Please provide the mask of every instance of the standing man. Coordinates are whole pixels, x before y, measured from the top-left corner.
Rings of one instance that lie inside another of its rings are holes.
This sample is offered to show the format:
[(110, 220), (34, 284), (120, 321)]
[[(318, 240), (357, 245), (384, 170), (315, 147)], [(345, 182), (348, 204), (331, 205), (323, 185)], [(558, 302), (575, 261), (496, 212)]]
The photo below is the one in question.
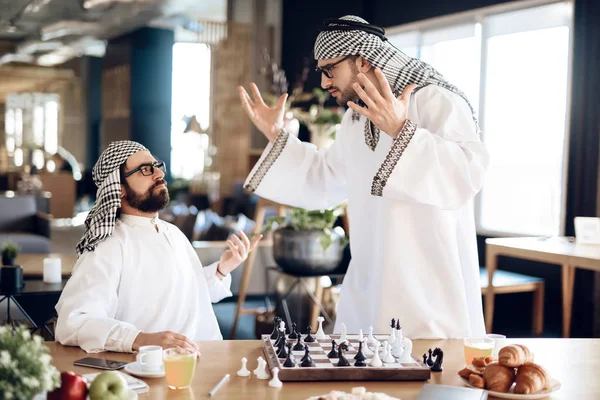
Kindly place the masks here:
[(255, 84), (251, 84), (253, 98), (240, 86), (239, 91), (242, 103), (248, 115), (270, 142), (246, 181), (245, 187), (260, 196), (281, 203), (309, 209), (326, 209), (348, 199), (352, 259), (342, 286), (335, 330), (344, 322), (351, 333), (373, 325), (375, 332), (387, 332), (391, 318), (399, 318), (404, 334), (411, 338), (455, 338), (484, 335), (484, 329), (474, 217), (473, 199), (482, 187), (488, 163), (488, 154), (480, 139), (478, 125), (470, 105), (464, 94), (429, 65), (406, 55), (389, 44), (382, 29), (354, 16), (327, 21), (314, 46), (317, 68), (322, 74), (321, 84), (340, 104), (349, 106), (331, 148), (318, 151), (313, 145), (301, 142), (282, 128), (286, 95), (282, 96), (274, 109), (266, 106)]

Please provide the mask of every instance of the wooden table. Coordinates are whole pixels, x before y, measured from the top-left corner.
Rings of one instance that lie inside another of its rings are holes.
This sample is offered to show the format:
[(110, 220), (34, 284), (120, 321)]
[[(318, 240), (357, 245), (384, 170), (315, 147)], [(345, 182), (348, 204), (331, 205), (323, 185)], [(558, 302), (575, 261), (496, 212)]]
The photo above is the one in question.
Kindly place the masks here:
[[(580, 268), (600, 272), (600, 246), (577, 244), (572, 237), (522, 237), (520, 238), (498, 238), (486, 240), (486, 266), (489, 282), (493, 282), (493, 275), (497, 268), (498, 256), (505, 256), (561, 265), (562, 270), (563, 323), (563, 337), (568, 338), (570, 334), (574, 281), (576, 268)], [(490, 286), (485, 296), (486, 331), (492, 333), (492, 326), (494, 307), (494, 288)]]
[[(231, 374), (231, 379), (215, 394), (214, 399), (282, 399), (289, 400), (302, 399), (326, 393), (333, 389), (349, 391), (354, 387), (363, 386), (369, 391), (380, 391), (407, 400), (415, 400), (425, 383), (464, 386), (457, 373), (464, 365), (463, 345), (462, 340), (414, 340), (413, 354), (424, 354), (429, 348), (440, 347), (444, 352), (443, 372), (432, 374), (432, 378), (425, 382), (284, 382), (282, 389), (269, 388), (267, 380), (259, 380), (255, 377), (246, 378), (238, 377), (235, 372), (241, 367), (241, 357), (248, 357), (248, 370), (256, 369), (256, 358), (262, 355), (260, 341), (222, 341), (198, 342), (202, 355), (198, 363), (193, 382), (190, 388), (181, 390), (170, 390), (163, 378), (145, 379), (151, 388), (149, 392), (138, 396), (142, 399), (205, 399), (212, 388), (226, 373)], [(548, 369), (552, 376), (562, 382), (562, 389), (546, 399), (591, 399), (600, 398), (600, 382), (597, 378), (600, 367), (600, 339), (532, 339), (510, 340), (506, 343), (518, 343), (527, 345), (535, 353), (536, 361)], [(73, 366), (73, 361), (90, 355), (76, 347), (65, 347), (53, 342), (46, 342), (51, 350), (54, 365), (61, 371), (69, 370), (82, 374), (98, 372), (99, 370)], [(134, 361), (134, 354), (104, 353), (90, 356), (126, 361)]]
[(20, 265), (23, 269), (24, 278), (43, 278), (43, 262), (44, 258), (59, 258), (62, 260), (61, 265), (63, 279), (69, 277), (77, 260), (77, 256), (74, 254), (60, 254), (56, 253), (40, 254), (30, 253), (32, 254), (22, 254), (24, 253), (18, 255), (15, 261), (15, 265)]

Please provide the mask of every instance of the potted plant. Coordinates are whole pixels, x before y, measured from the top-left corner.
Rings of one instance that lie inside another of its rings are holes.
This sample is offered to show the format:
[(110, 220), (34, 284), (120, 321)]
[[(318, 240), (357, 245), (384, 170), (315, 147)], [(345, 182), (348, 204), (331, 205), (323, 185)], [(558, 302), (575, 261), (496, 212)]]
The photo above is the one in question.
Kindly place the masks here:
[(20, 250), (20, 249), (16, 244), (9, 242), (4, 242), (0, 249), (2, 256), (2, 267), (0, 270), (0, 284), (4, 290), (15, 290), (20, 289), (23, 285), (23, 271), (21, 267), (15, 265), (15, 260)]
[(344, 230), (340, 227), (334, 227), (337, 218), (343, 214), (344, 207), (338, 206), (327, 210), (308, 210), (301, 208), (292, 208), (287, 216), (269, 218), (263, 232), (273, 231), (273, 255), (276, 262), (284, 271), (297, 275), (322, 275), (332, 272), (340, 263), (347, 240)]
[(39, 395), (52, 390), (60, 385), (60, 375), (58, 371), (51, 363), (51, 356), (41, 337), (37, 335), (32, 336), (27, 328), (22, 325), (14, 331), (8, 326), (0, 326), (0, 399), (29, 400)]

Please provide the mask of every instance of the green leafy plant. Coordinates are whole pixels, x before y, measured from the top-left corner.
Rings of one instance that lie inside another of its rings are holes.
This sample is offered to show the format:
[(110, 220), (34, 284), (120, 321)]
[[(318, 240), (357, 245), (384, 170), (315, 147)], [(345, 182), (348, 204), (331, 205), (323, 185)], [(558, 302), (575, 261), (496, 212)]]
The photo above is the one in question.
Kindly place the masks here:
[(10, 242), (4, 242), (1, 247), (0, 252), (1, 252), (2, 260), (3, 265), (13, 265), (14, 261), (19, 253), (20, 249), (19, 246), (14, 243)]
[[(281, 217), (272, 217), (268, 218), (264, 228), (263, 233), (280, 229), (292, 229), (296, 231), (309, 230), (320, 230), (323, 232), (320, 238), (320, 243), (325, 251), (333, 242), (335, 236), (334, 233), (338, 229), (334, 227), (336, 221), (339, 216), (344, 215), (345, 207), (341, 206), (337, 206), (330, 209), (324, 210), (308, 210), (296, 207), (291, 209), (287, 216)], [(344, 233), (344, 238), (342, 242), (342, 246), (347, 245), (348, 239)]]
[(48, 347), (44, 345), (41, 337), (37, 335), (31, 335), (26, 326), (20, 326), (13, 332), (9, 326), (0, 326), (0, 398), (8, 400), (30, 400), (38, 394), (51, 391), (60, 385), (60, 372), (52, 365)]

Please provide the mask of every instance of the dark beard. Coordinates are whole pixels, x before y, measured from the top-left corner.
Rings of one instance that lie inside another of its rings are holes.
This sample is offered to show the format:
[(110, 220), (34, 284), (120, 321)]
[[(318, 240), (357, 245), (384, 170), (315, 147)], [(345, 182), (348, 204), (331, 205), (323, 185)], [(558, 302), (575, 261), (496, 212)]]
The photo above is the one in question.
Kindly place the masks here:
[(137, 193), (126, 184), (126, 195), (125, 197), (128, 204), (132, 207), (144, 213), (154, 213), (163, 210), (168, 205), (170, 200), (168, 191), (165, 187), (157, 192), (156, 187), (165, 182), (163, 181), (154, 185), (144, 196)]
[(341, 106), (346, 106), (348, 101), (356, 102), (360, 99), (356, 91), (352, 88), (354, 83), (358, 82), (357, 76), (359, 71), (353, 61), (350, 66), (352, 74), (353, 74), (351, 79), (345, 90), (339, 90), (340, 94), (336, 99), (337, 104)]

